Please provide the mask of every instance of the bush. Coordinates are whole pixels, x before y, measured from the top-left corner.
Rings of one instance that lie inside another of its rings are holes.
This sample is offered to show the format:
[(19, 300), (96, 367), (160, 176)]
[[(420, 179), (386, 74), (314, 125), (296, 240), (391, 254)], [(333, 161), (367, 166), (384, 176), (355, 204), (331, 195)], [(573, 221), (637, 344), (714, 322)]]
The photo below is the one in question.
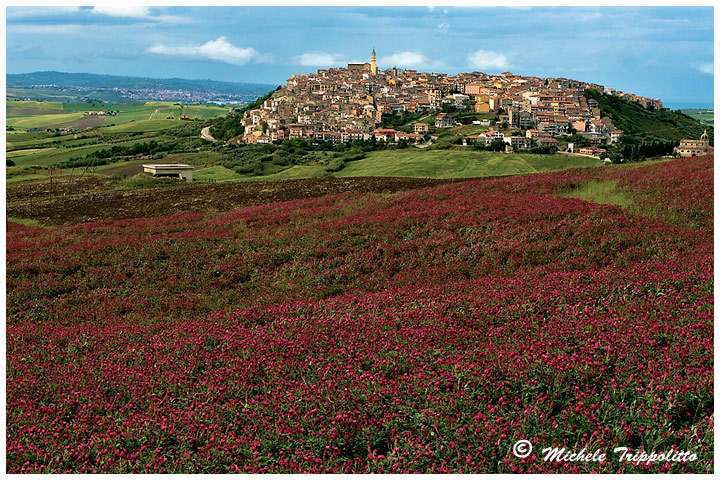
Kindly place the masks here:
[(543, 147), (535, 147), (529, 150), (530, 153), (537, 154), (553, 154), (557, 152), (558, 148), (554, 146), (545, 146)]
[(276, 153), (272, 155), (272, 163), (276, 165), (283, 166), (287, 166), (291, 164), (291, 160), (289, 156), (285, 153), (281, 152), (276, 152)]
[(342, 157), (338, 157), (331, 160), (328, 165), (325, 169), (328, 172), (336, 172), (344, 168), (345, 164), (345, 163)]

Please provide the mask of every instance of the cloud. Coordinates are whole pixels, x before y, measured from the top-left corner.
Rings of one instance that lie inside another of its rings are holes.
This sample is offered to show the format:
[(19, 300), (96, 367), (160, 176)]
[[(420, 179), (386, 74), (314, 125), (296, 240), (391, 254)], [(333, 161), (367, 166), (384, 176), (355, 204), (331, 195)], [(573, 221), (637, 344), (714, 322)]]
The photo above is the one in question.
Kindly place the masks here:
[(378, 59), (378, 64), (389, 67), (389, 66), (408, 67), (417, 67), (425, 65), (431, 62), (429, 58), (418, 52), (405, 51), (382, 57)]
[(438, 29), (444, 32), (445, 31), (446, 31), (450, 28), (450, 24), (446, 21), (444, 21), (438, 25)]
[(705, 63), (700, 65), (697, 69), (701, 72), (707, 74), (713, 75), (714, 73), (714, 65), (711, 61), (710, 63)]
[(95, 6), (92, 11), (96, 13), (116, 17), (148, 18), (150, 17), (149, 7), (136, 5), (122, 5), (116, 6), (104, 5), (102, 6)]
[(321, 67), (339, 66), (342, 62), (342, 57), (338, 55), (321, 52), (310, 52), (294, 57), (295, 62), (304, 66)]
[(220, 61), (234, 65), (243, 66), (260, 54), (252, 48), (240, 48), (235, 46), (230, 43), (222, 36), (217, 39), (206, 43), (202, 45), (181, 45), (171, 46), (160, 44), (154, 45), (149, 48), (147, 52), (168, 55), (174, 55), (199, 58), (205, 58), (213, 60)]
[(52, 15), (56, 16), (61, 14), (74, 13), (81, 11), (80, 7), (76, 6), (67, 6), (63, 7), (8, 7), (6, 10), (7, 19), (18, 19)]
[(192, 23), (192, 19), (180, 16), (172, 15), (151, 15), (150, 10), (151, 7), (135, 5), (121, 6), (112, 6), (107, 5), (92, 7), (91, 13), (104, 15), (119, 18), (131, 18), (166, 23), (173, 23), (177, 24)]
[(470, 55), (469, 55), (468, 60), (469, 66), (477, 69), (500, 70), (507, 69), (510, 65), (505, 55), (493, 51), (485, 50), (478, 50)]

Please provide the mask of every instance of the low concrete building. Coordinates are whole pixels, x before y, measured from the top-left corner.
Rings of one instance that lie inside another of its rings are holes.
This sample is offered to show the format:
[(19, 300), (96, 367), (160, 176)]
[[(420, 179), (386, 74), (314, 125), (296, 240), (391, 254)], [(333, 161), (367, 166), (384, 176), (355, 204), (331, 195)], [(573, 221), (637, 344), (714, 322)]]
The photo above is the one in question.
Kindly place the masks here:
[(164, 177), (179, 178), (189, 183), (192, 182), (192, 178), (193, 166), (185, 164), (147, 164), (142, 166), (145, 173), (149, 173), (155, 177)]

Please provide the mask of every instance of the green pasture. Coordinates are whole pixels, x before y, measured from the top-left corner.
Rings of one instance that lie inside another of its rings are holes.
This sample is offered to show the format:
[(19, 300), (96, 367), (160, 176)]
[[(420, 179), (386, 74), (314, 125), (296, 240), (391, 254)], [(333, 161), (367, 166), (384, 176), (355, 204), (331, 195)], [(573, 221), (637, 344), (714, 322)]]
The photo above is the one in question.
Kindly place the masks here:
[(469, 148), (445, 150), (418, 150), (414, 149), (390, 150), (369, 152), (366, 158), (346, 163), (346, 167), (333, 175), (338, 177), (353, 176), (395, 176), (445, 178), (468, 178), (545, 172), (569, 168), (602, 165), (600, 160), (590, 158), (564, 155), (546, 155), (526, 153), (509, 154), (479, 151)]
[(13, 107), (30, 109), (47, 110), (63, 110), (63, 102), (26, 101), (10, 98), (6, 98), (6, 108), (10, 108)]
[(81, 112), (73, 112), (65, 114), (35, 115), (36, 116), (11, 116), (7, 117), (7, 125), (16, 128), (21, 128), (25, 129), (43, 127), (69, 122), (82, 118), (85, 114)]
[(553, 171), (570, 168), (602, 165), (601, 161), (592, 158), (562, 155), (545, 155), (525, 153), (506, 154), (465, 149), (425, 151), (414, 149), (377, 151), (368, 153), (366, 158), (346, 163), (344, 168), (340, 171), (329, 173), (326, 168), (327, 163), (320, 157), (316, 158), (304, 165), (295, 165), (287, 168), (263, 162), (263, 175), (241, 174), (219, 165), (197, 170), (193, 176), (199, 180), (231, 181), (276, 180), (315, 178), (323, 176), (343, 177), (370, 176), (422, 177), (431, 178), (472, 178), (524, 174)]
[[(106, 144), (97, 144), (93, 145), (74, 148), (52, 147), (38, 149), (35, 151), (23, 150), (12, 152), (15, 156), (9, 157), (18, 166), (28, 166), (32, 165), (45, 166), (50, 166), (68, 160), (73, 157), (79, 158), (91, 153), (108, 148), (112, 145)], [(119, 145), (124, 146), (133, 144), (144, 140), (127, 141), (114, 143), (113, 145)]]
[(126, 123), (119, 124), (114, 121), (117, 117), (108, 117), (104, 123), (107, 124), (117, 123), (114, 125), (101, 127), (101, 130), (105, 133), (119, 133), (142, 132), (156, 132), (175, 127), (180, 125), (184, 122), (180, 120), (151, 120), (149, 119), (136, 121), (132, 120)]
[[(33, 115), (27, 111), (24, 115), (7, 116), (7, 125), (17, 129), (25, 129), (43, 127), (74, 121), (84, 116), (87, 112), (100, 110), (117, 112), (115, 116), (107, 116), (103, 118), (103, 125), (113, 129), (108, 132), (157, 131), (174, 127), (180, 124), (179, 115), (187, 115), (193, 119), (208, 119), (227, 114), (228, 108), (211, 105), (181, 105), (168, 102), (151, 102), (120, 104), (86, 103), (72, 103), (18, 100), (14, 99), (7, 99), (7, 107), (12, 107), (44, 111), (51, 110), (68, 112), (61, 114), (47, 114)], [(134, 123), (147, 122), (142, 124), (119, 128), (125, 124)], [(171, 121), (168, 117), (174, 117)]]
[(714, 110), (710, 109), (684, 109), (680, 112), (702, 122), (710, 124), (714, 124)]
[(193, 177), (194, 181), (215, 181), (219, 182), (236, 181), (242, 181), (245, 177), (232, 170), (220, 165), (200, 169), (193, 172)]
[(155, 102), (149, 106), (153, 108), (153, 112), (150, 119), (165, 119), (171, 116), (178, 120), (181, 115), (186, 115), (193, 119), (209, 119), (224, 115), (228, 113), (228, 108), (208, 105), (186, 105), (166, 104), (156, 105), (160, 102)]

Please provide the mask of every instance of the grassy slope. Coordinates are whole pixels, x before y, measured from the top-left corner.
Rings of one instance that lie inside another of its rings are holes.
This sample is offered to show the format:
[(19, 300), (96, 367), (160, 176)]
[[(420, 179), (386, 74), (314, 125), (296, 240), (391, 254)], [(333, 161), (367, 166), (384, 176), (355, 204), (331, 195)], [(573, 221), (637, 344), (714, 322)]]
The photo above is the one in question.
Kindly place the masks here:
[[(155, 132), (175, 127), (182, 124), (183, 120), (172, 120), (168, 119), (156, 120), (142, 119), (144, 120), (132, 121), (111, 126), (102, 127), (101, 130), (106, 133), (118, 133), (141, 132)], [(109, 125), (115, 122), (110, 122), (106, 119), (105, 123)], [(108, 117), (112, 119), (114, 117)]]
[(560, 155), (540, 155), (525, 153), (508, 154), (478, 151), (469, 149), (419, 151), (412, 149), (402, 150), (370, 152), (366, 158), (348, 163), (344, 169), (338, 172), (337, 176), (364, 176), (368, 175), (428, 177), (439, 178), (456, 178), (494, 176), (541, 172), (575, 167), (602, 165), (599, 160), (583, 157)]
[(21, 108), (35, 109), (44, 110), (63, 110), (63, 103), (59, 102), (51, 102), (29, 101), (17, 100), (19, 99), (6, 98), (6, 108), (16, 107)]
[[(97, 144), (99, 145), (84, 146), (73, 148), (60, 148), (52, 147), (41, 149), (35, 152), (27, 150), (14, 152), (14, 156), (10, 157), (15, 163), (19, 167), (31, 165), (48, 166), (65, 161), (73, 157), (80, 157), (109, 147), (105, 144)], [(130, 145), (144, 140), (132, 140), (130, 141), (119, 142), (113, 145)]]
[(195, 171), (194, 178), (199, 181), (233, 181), (274, 180), (314, 178), (327, 175), (335, 177), (384, 176), (446, 178), (466, 178), (509, 175), (552, 171), (569, 168), (602, 165), (601, 161), (585, 157), (558, 155), (538, 155), (526, 153), (510, 154), (483, 152), (467, 149), (423, 151), (414, 149), (369, 152), (367, 158), (347, 163), (342, 170), (329, 174), (322, 163), (312, 163), (305, 165), (296, 165), (274, 173), (268, 169), (264, 175), (241, 174), (221, 166), (215, 166)]
[(27, 116), (7, 117), (7, 125), (16, 128), (25, 128), (25, 129), (37, 127), (41, 127), (74, 121), (84, 116), (84, 113), (78, 112), (70, 112), (72, 113), (61, 114), (39, 115)]

